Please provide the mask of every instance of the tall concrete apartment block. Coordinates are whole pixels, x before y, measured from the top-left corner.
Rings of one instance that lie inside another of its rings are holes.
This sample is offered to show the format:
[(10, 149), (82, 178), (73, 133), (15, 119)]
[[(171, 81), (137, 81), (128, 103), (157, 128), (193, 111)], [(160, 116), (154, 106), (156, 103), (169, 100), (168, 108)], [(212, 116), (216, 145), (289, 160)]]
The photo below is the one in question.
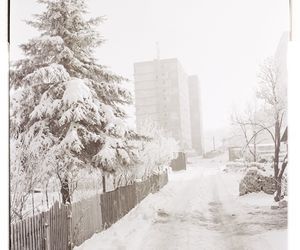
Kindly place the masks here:
[(204, 154), (203, 132), (202, 117), (202, 113), (201, 92), (201, 88), (199, 80), (197, 76), (193, 75), (188, 77), (189, 87), (189, 93), (191, 124), (191, 130), (192, 146), (195, 151), (200, 155)]
[(188, 76), (184, 71), (179, 61), (175, 59), (168, 59), (139, 62), (134, 64), (135, 92), (136, 120), (138, 132), (139, 131), (144, 120), (151, 119), (157, 122), (165, 131), (170, 133), (173, 137), (179, 141), (181, 150), (188, 150), (192, 148), (190, 110), (189, 97)]

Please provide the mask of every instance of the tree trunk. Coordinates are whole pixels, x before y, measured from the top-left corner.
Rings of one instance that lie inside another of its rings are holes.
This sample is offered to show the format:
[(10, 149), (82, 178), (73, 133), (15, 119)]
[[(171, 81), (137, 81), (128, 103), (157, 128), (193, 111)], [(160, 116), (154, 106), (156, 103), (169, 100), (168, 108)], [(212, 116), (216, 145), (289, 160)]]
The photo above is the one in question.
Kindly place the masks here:
[(285, 169), (287, 165), (287, 161), (284, 161), (281, 168), (280, 172), (277, 178), (278, 180), (278, 186), (276, 191), (276, 195), (274, 199), (276, 202), (281, 200), (282, 183), (282, 179)]
[(64, 177), (63, 182), (61, 184), (61, 192), (63, 204), (71, 203), (70, 190), (68, 177)]
[(277, 202), (281, 200), (281, 177), (280, 180), (278, 177), (277, 179), (278, 183), (276, 192), (276, 196), (274, 198), (275, 201)]
[(48, 180), (46, 185), (46, 189), (45, 193), (46, 197), (47, 208), (49, 209), (49, 203), (48, 190), (49, 180)]
[(281, 196), (281, 178), (279, 178), (279, 162), (280, 144), (280, 129), (279, 120), (277, 119), (275, 123), (275, 143), (274, 162), (274, 175), (275, 183), (276, 195), (274, 198), (275, 201), (279, 201)]
[[(254, 137), (254, 143), (253, 141), (254, 150), (253, 148), (254, 152), (254, 156), (253, 154), (254, 160), (254, 162), (257, 162), (257, 156), (256, 141), (256, 135)], [(255, 135), (256, 133), (256, 131), (254, 131)]]

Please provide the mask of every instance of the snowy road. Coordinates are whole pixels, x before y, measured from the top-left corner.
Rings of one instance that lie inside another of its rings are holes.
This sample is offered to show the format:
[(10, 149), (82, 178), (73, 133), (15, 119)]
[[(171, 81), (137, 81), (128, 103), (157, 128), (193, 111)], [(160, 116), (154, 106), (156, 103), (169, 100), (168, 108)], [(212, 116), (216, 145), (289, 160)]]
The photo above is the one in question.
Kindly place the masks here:
[(176, 173), (170, 176), (170, 182), (160, 192), (149, 196), (127, 215), (117, 223), (107, 230), (94, 236), (83, 244), (77, 250), (103, 249), (108, 250), (169, 250), (184, 249), (193, 250), (228, 250), (269, 250), (286, 250), (286, 210), (271, 210), (272, 197), (261, 194), (244, 197), (238, 197), (238, 184), (239, 178), (237, 174), (225, 174), (221, 170), (223, 164), (221, 160), (197, 160), (187, 170)]

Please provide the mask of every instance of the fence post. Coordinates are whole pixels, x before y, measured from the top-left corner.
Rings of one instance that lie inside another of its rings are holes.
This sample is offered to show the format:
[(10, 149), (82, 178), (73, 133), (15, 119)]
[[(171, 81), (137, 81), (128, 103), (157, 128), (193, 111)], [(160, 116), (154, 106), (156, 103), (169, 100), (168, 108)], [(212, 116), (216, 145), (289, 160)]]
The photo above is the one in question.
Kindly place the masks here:
[(67, 232), (68, 246), (68, 250), (72, 250), (73, 248), (72, 230), (72, 209), (71, 204), (67, 204), (69, 205), (66, 205), (67, 211)]
[(102, 183), (103, 193), (106, 193), (106, 179), (104, 174), (102, 174)]
[(43, 226), (44, 242), (45, 250), (50, 250), (50, 231), (49, 212), (43, 212), (42, 214), (43, 222)]

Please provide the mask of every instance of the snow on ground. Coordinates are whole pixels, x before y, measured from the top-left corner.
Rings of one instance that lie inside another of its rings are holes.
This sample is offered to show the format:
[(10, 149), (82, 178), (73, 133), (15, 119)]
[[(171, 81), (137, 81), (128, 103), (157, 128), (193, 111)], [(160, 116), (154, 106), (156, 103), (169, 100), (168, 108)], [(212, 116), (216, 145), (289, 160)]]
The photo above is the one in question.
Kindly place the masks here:
[(137, 207), (107, 230), (95, 235), (80, 246), (75, 250), (149, 250), (191, 250), (195, 249), (208, 250), (282, 250), (287, 249), (287, 208), (272, 210), (270, 206), (274, 203), (271, 196), (261, 193), (238, 197), (238, 186), (240, 175), (232, 173), (225, 173), (221, 170), (225, 160), (221, 157), (213, 159), (194, 158), (186, 171), (177, 172), (170, 175), (169, 182), (162, 190), (145, 198)]

